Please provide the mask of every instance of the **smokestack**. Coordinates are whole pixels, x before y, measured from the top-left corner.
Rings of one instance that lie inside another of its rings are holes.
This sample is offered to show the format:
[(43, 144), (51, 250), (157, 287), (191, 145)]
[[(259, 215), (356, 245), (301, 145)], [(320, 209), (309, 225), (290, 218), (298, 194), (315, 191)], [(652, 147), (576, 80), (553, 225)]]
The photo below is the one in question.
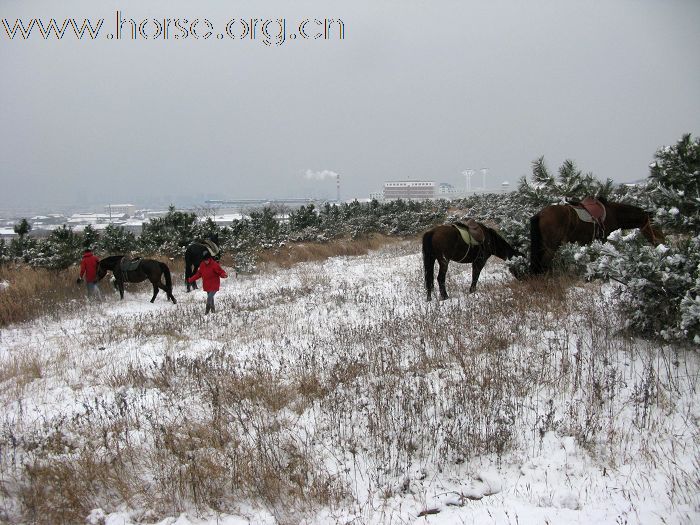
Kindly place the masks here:
[(336, 200), (339, 205), (340, 202), (340, 175), (338, 174), (336, 174), (337, 196)]

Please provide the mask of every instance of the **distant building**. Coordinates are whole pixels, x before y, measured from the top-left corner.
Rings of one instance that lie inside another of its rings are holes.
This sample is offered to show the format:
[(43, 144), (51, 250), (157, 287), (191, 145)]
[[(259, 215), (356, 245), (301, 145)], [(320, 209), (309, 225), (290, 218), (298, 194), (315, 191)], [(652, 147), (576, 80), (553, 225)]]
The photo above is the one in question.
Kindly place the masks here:
[(116, 217), (127, 216), (133, 216), (135, 209), (135, 205), (131, 204), (109, 204), (105, 206), (105, 211), (108, 216)]
[(411, 180), (407, 181), (388, 181), (384, 183), (383, 194), (385, 200), (399, 199), (412, 200), (434, 199), (436, 196), (436, 183), (433, 181), (416, 181)]
[(454, 186), (448, 183), (440, 183), (437, 192), (437, 196), (441, 198), (453, 198), (457, 196), (457, 191)]
[(90, 224), (91, 225), (113, 222), (113, 219), (118, 219), (124, 216), (113, 214), (110, 218), (110, 214), (88, 213), (75, 213), (68, 218), (66, 222), (69, 226), (86, 225)]

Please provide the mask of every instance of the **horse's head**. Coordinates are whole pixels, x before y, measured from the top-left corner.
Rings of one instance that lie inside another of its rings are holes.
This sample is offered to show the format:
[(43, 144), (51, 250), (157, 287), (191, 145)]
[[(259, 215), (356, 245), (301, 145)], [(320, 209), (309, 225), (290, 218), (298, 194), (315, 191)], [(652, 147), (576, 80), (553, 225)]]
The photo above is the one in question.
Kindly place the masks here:
[(650, 243), (656, 246), (665, 242), (665, 236), (660, 228), (655, 228), (649, 219), (646, 223), (640, 230), (641, 232)]

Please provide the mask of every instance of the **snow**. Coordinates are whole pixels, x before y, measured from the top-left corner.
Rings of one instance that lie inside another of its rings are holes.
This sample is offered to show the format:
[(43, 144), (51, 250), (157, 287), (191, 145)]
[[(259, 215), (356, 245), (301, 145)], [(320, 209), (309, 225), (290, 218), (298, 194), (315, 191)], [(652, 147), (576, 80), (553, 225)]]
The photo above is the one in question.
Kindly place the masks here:
[[(619, 383), (610, 390), (617, 398), (599, 402), (609, 414), (589, 414), (591, 440), (585, 443), (575, 437), (577, 414), (594, 406), (584, 404), (594, 391), (569, 392), (570, 386), (536, 385), (532, 399), (501, 399), (493, 421), (512, 432), (514, 444), (501, 455), (489, 453), (450, 464), (435, 450), (405, 466), (401, 475), (377, 472), (385, 464), (360, 448), (351, 454), (321, 432), (326, 426), (319, 411), (290, 415), (298, 439), (320, 442), (317, 452), (330, 471), (339, 473), (351, 488), (354, 501), (340, 507), (316, 509), (303, 523), (421, 523), (441, 525), (459, 523), (699, 523), (700, 515), (699, 485), (684, 486), (682, 480), (698, 476), (700, 407), (698, 389), (700, 353), (621, 338), (619, 348), (606, 350), (610, 376)], [(127, 386), (111, 387), (108, 379), (143, 363), (161, 364), (168, 358), (207, 356), (216, 351), (234, 352), (243, 369), (263, 358), (270, 370), (283, 369), (307, 353), (280, 353), (280, 348), (318, 348), (318, 359), (336, 360), (345, 367), (352, 356), (331, 354), (339, 338), (353, 330), (375, 334), (376, 327), (390, 326), (421, 311), (430, 319), (476, 307), (506, 289), (512, 279), (502, 262), (491, 259), (482, 273), (476, 294), (467, 295), (471, 266), (452, 264), (448, 276), (449, 301), (425, 303), (417, 244), (407, 243), (357, 257), (342, 257), (223, 280), (215, 316), (204, 317), (204, 292), (184, 293), (180, 276), (174, 275), (178, 305), (167, 303), (161, 293), (154, 304), (149, 303), (151, 292), (128, 290), (122, 302), (113, 297), (78, 314), (7, 327), (0, 334), (0, 364), (6, 366), (23, 356), (33, 356), (43, 363), (42, 374), (18, 388), (6, 381), (0, 393), (4, 424), (26, 429), (80, 415), (86, 404), (120, 398), (134, 400)], [(501, 328), (505, 334), (519, 329), (532, 335), (533, 347), (510, 346), (513, 358), (549, 360), (540, 364), (523, 361), (524, 369), (546, 369), (578, 356), (596, 345), (576, 329), (596, 320), (574, 313), (569, 323), (555, 321), (561, 312), (546, 312), (541, 319), (516, 318), (513, 326)], [(285, 521), (270, 509), (241, 501), (237, 513), (223, 514), (191, 510), (148, 522), (160, 525), (273, 524)], [(337, 430), (351, 440), (365, 441), (363, 413), (378, 409), (369, 394), (357, 392), (355, 414), (338, 416), (343, 426)], [(441, 397), (452, 369), (447, 368), (424, 378), (436, 401), (433, 412), (425, 412), (423, 424), (441, 428), (449, 400)], [(85, 518), (86, 524), (126, 525), (138, 522), (142, 514), (126, 508), (111, 512), (96, 507)], [(644, 377), (653, 368), (661, 390), (664, 380), (673, 386), (641, 415), (631, 400), (643, 398)], [(607, 285), (601, 290), (588, 283), (570, 294), (595, 294), (606, 308), (618, 294), (616, 285)], [(170, 333), (143, 333), (151, 318), (175, 327)], [(141, 402), (158, 410), (158, 399), (147, 384)], [(488, 329), (488, 319), (479, 327), (455, 327), (455, 331)], [(146, 442), (148, 437), (134, 432), (132, 442)], [(447, 334), (444, 345), (456, 344), (457, 336)], [(119, 338), (105, 327), (121, 326)], [(581, 375), (594, 364), (583, 360)], [(408, 379), (404, 386), (408, 397), (412, 383)], [(236, 340), (228, 340), (230, 332), (240, 334)], [(547, 413), (556, 415), (545, 425)], [(252, 335), (245, 326), (258, 327)], [(394, 339), (387, 336), (388, 352)], [(179, 318), (187, 330), (176, 327)]]

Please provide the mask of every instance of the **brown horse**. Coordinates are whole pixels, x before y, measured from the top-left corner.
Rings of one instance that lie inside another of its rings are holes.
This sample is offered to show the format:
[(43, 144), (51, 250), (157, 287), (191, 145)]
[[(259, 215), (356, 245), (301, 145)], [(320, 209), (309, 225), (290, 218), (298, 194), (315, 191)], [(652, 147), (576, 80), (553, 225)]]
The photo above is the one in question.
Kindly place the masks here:
[(605, 219), (599, 224), (591, 222), (586, 222), (580, 219), (573, 205), (551, 205), (544, 208), (530, 219), (531, 243), (531, 272), (535, 274), (541, 274), (552, 270), (552, 261), (557, 250), (562, 244), (573, 242), (581, 244), (590, 244), (595, 238), (604, 239), (612, 232), (618, 229), (628, 229), (639, 228), (641, 232), (652, 244), (657, 245), (665, 240), (661, 230), (653, 227), (648, 213), (638, 207), (626, 204), (609, 202), (599, 199), (605, 210)]
[[(124, 298), (124, 282), (138, 283), (149, 279), (153, 287), (153, 295), (150, 302), (153, 303), (160, 289), (166, 292), (168, 299), (175, 303), (177, 302), (172, 294), (172, 283), (170, 270), (166, 264), (156, 260), (150, 259), (138, 259), (133, 261), (135, 269), (127, 269), (122, 263), (124, 255), (116, 255), (104, 258), (98, 264), (97, 274), (98, 280), (103, 279), (109, 270), (112, 272), (116, 280), (116, 286), (120, 293), (121, 300)], [(161, 284), (161, 276), (165, 276), (165, 285)]]
[(493, 255), (505, 260), (518, 256), (525, 256), (515, 249), (494, 230), (480, 223), (477, 223), (483, 231), (484, 239), (480, 244), (472, 245), (465, 242), (457, 228), (453, 225), (444, 225), (438, 226), (424, 233), (422, 239), (422, 248), (424, 268), (425, 284), (427, 295), (427, 300), (430, 301), (434, 285), (434, 264), (437, 259), (439, 266), (439, 270), (437, 278), (441, 299), (447, 299), (448, 296), (445, 285), (446, 276), (449, 262), (472, 263), (472, 281), (469, 291), (474, 293), (480, 273), (489, 257)]

